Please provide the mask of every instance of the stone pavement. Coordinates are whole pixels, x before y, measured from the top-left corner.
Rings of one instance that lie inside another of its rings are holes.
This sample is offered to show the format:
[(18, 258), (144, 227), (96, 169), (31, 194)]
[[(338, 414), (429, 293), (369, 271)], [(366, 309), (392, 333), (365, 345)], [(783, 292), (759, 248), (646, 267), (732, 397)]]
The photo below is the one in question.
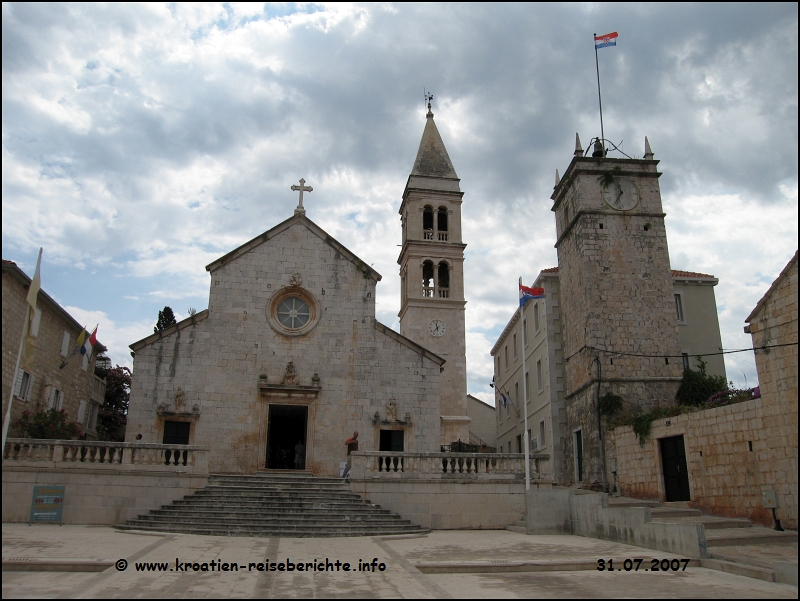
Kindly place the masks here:
[[(109, 527), (2, 524), (3, 598), (108, 598), (221, 597), (466, 598), (627, 597), (744, 598), (798, 598), (798, 588), (702, 568), (691, 562), (685, 572), (627, 572), (619, 570), (625, 558), (645, 558), (642, 569), (651, 565), (650, 558), (664, 558), (664, 553), (617, 543), (574, 536), (527, 536), (507, 531), (434, 531), (430, 535), (414, 537), (294, 538), (255, 538), (121, 532)], [(75, 560), (100, 560), (109, 563), (126, 558), (128, 567), (121, 572), (112, 564), (104, 572), (54, 571), (80, 569)], [(259, 571), (258, 563), (288, 561), (302, 563), (311, 571)], [(47, 571), (9, 571), (27, 560), (39, 560)], [(615, 572), (599, 572), (596, 567), (598, 559), (614, 560)], [(359, 564), (375, 560), (382, 571), (359, 571)], [(314, 571), (314, 566), (327, 561), (331, 566), (328, 571)], [(195, 564), (213, 571), (197, 572), (186, 564)], [(351, 571), (344, 571), (344, 562), (349, 562)], [(231, 571), (233, 561), (240, 570)]]

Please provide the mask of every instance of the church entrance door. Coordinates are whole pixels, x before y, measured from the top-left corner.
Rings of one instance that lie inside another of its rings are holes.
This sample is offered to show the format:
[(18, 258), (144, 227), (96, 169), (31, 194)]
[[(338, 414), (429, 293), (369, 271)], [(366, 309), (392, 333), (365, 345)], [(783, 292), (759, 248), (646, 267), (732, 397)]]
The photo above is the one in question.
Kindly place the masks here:
[(266, 469), (294, 469), (301, 470), (305, 469), (306, 457), (306, 429), (308, 417), (308, 406), (279, 405), (271, 404), (269, 408), (267, 435), (267, 446)]
[(666, 502), (683, 501), (690, 501), (690, 490), (683, 435), (660, 439), (661, 454), (663, 469)]

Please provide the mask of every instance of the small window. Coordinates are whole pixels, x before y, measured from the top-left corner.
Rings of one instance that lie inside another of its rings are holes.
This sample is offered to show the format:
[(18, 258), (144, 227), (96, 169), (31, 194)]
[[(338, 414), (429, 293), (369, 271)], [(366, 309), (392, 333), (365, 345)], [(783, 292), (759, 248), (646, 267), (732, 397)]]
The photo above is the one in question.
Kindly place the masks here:
[(534, 324), (535, 332), (539, 333), (540, 327), (539, 311), (539, 307), (538, 303), (535, 303), (533, 308), (534, 310)]
[(517, 351), (517, 335), (515, 332), (513, 335), (513, 354), (515, 359), (516, 359), (518, 354)]
[(505, 344), (504, 348), (505, 366), (506, 370), (508, 369), (509, 365), (508, 346), (506, 345)]
[(422, 282), (423, 286), (422, 295), (424, 297), (434, 297), (434, 291), (433, 283), (434, 273), (434, 267), (433, 262), (428, 260), (423, 263), (422, 276)]
[(684, 309), (682, 303), (682, 295), (679, 293), (674, 294), (677, 320), (680, 324), (685, 322)]
[(541, 420), (539, 424), (539, 440), (540, 446), (541, 448), (545, 447), (546, 443), (545, 428), (545, 421)]
[(526, 402), (530, 400), (530, 393), (531, 395), (529, 377), (529, 372), (526, 371), (525, 376), (525, 384), (526, 398)]
[(543, 389), (543, 383), (542, 364), (541, 359), (537, 361), (536, 365), (537, 375), (537, 382), (538, 390), (540, 393)]
[(520, 399), (519, 390), (519, 382), (515, 382), (514, 402), (518, 404)]
[(686, 370), (690, 369), (690, 365), (689, 354), (687, 353), (682, 353), (681, 356), (682, 354), (683, 369)]
[(19, 369), (17, 373), (17, 377), (15, 381), (14, 392), (14, 396), (23, 401), (27, 402), (30, 398), (33, 386), (33, 376), (29, 373), (21, 369)]
[(53, 409), (57, 411), (61, 409), (63, 405), (63, 392), (54, 387), (51, 387), (48, 399), (48, 408)]
[(523, 319), (523, 346), (526, 347), (528, 346), (528, 336), (527, 319)]
[(66, 331), (64, 331), (62, 339), (61, 350), (61, 357), (67, 357), (69, 353), (70, 334)]

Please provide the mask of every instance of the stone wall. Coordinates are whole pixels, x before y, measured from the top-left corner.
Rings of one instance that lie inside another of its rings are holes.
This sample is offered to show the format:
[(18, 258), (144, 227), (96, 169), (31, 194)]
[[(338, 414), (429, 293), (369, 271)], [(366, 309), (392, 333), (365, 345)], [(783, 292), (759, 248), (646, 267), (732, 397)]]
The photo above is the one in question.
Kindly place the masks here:
[(746, 518), (767, 527), (773, 524), (771, 510), (764, 508), (762, 490), (775, 490), (781, 507), (776, 512), (785, 527), (797, 529), (797, 439), (798, 417), (795, 397), (793, 409), (763, 398), (652, 422), (651, 435), (642, 449), (631, 427), (619, 427), (609, 433), (606, 441), (610, 462), (616, 457), (616, 485), (622, 495), (644, 499), (665, 500), (663, 474), (659, 446), (659, 438), (683, 435), (689, 476), (691, 506), (715, 515)]
[[(420, 526), (436, 530), (481, 529), (502, 529), (525, 516), (525, 480), (496, 482), (468, 480), (436, 480), (432, 481), (416, 480), (395, 481), (362, 479), (351, 481), (350, 486), (352, 491)], [(532, 487), (550, 487), (550, 484), (531, 483)]]
[(34, 485), (65, 485), (63, 524), (86, 524), (109, 525), (119, 524), (167, 504), (204, 487), (207, 483), (208, 475), (184, 474), (172, 472), (155, 472), (151, 469), (142, 469), (135, 466), (111, 466), (104, 467), (64, 466), (55, 467), (41, 464), (36, 466), (2, 466), (2, 509), (4, 522), (28, 522)]

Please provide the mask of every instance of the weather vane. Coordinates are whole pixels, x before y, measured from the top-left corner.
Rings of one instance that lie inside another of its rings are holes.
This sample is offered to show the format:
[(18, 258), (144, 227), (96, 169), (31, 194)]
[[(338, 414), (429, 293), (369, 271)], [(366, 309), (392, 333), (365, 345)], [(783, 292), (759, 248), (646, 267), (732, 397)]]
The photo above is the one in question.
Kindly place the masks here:
[(427, 92), (425, 88), (423, 86), (425, 102), (427, 105), (428, 113), (431, 113), (431, 102), (433, 99), (433, 95)]

